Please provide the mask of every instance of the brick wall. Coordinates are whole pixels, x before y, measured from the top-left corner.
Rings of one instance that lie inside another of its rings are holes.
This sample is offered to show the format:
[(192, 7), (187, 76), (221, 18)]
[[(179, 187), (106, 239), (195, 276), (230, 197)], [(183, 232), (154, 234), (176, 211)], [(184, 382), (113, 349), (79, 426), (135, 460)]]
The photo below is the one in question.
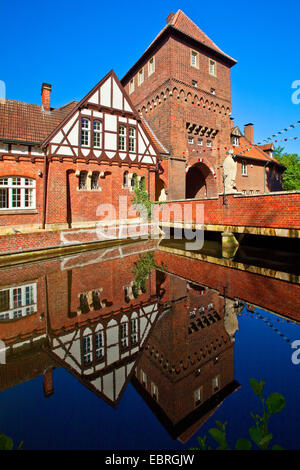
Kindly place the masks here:
[[(204, 224), (235, 226), (264, 227), (275, 228), (300, 229), (300, 192), (283, 192), (268, 195), (246, 196), (241, 196), (227, 195), (228, 205), (224, 205), (222, 196), (214, 199), (210, 199), (183, 201), (171, 201), (166, 204), (156, 208), (157, 214), (157, 218), (161, 221), (168, 221), (168, 209), (172, 204), (176, 204), (181, 209), (178, 211), (183, 213), (183, 207), (186, 205), (192, 206), (193, 213), (192, 220), (185, 220), (185, 222), (196, 222), (195, 209), (197, 204), (204, 205)], [(171, 221), (182, 222), (182, 217), (174, 217), (174, 213), (171, 213)]]

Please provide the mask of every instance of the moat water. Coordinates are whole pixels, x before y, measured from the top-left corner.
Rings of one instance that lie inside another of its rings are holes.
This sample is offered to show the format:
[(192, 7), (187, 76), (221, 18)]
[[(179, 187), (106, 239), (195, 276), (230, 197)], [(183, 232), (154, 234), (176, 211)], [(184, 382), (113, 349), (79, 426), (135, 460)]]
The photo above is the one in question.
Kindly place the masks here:
[[(268, 240), (259, 247), (250, 239), (244, 242), (232, 259), (223, 258), (219, 238), (207, 237), (203, 249), (195, 253), (186, 251), (181, 240), (145, 241), (0, 269), (0, 431), (11, 437), (16, 445), (23, 440), (23, 449), (187, 449), (198, 446), (197, 437), (207, 435), (217, 420), (227, 423), (227, 438), (232, 449), (239, 437), (249, 438), (249, 429), (254, 423), (249, 413), (262, 413), (259, 399), (252, 391), (249, 380), (253, 378), (265, 381), (264, 396), (277, 391), (285, 397), (284, 409), (270, 417), (269, 428), (273, 436), (270, 447), (276, 443), (287, 449), (300, 449), (298, 426), (300, 379), (300, 305), (299, 254), (296, 243), (290, 243), (289, 247), (276, 246)], [(208, 436), (209, 443), (215, 448), (217, 444)]]

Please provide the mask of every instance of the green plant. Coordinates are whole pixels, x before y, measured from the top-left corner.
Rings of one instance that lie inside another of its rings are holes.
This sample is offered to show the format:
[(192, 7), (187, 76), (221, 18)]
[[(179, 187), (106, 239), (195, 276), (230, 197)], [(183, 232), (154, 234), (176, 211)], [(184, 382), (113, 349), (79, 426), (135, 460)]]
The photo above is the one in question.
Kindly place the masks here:
[[(253, 391), (259, 398), (262, 406), (262, 414), (255, 413), (251, 412), (250, 414), (255, 424), (249, 428), (249, 435), (251, 440), (243, 438), (239, 438), (236, 442), (235, 446), (235, 450), (252, 450), (252, 442), (261, 450), (267, 450), (274, 435), (269, 431), (269, 421), (271, 416), (281, 411), (285, 405), (285, 400), (282, 394), (276, 392), (271, 394), (266, 398), (264, 397), (263, 392), (265, 383), (262, 379), (259, 383), (256, 379), (252, 378), (250, 380), (250, 384)], [(216, 421), (216, 425), (217, 427), (209, 429), (209, 434), (218, 445), (215, 450), (230, 450), (227, 440), (226, 432), (227, 422), (223, 423)], [(192, 450), (212, 450), (212, 447), (207, 445), (207, 436), (197, 438), (199, 447), (189, 449)], [(274, 450), (284, 450), (281, 446), (274, 444), (271, 449)]]
[(137, 287), (138, 288), (142, 287), (145, 283), (146, 280), (148, 276), (149, 271), (153, 268), (155, 268), (154, 256), (154, 252), (149, 252), (144, 255), (140, 256), (138, 260), (134, 265), (134, 269), (135, 283)]
[[(1, 435), (0, 433), (0, 450), (14, 450), (14, 445), (13, 440), (9, 437), (2, 433)], [(17, 450), (21, 450), (23, 443), (23, 441), (22, 441), (17, 448)]]

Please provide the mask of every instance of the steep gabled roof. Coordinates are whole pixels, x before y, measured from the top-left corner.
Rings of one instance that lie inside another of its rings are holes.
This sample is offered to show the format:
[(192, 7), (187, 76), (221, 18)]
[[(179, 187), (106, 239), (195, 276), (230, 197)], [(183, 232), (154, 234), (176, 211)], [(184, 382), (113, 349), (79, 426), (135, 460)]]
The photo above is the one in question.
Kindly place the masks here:
[(0, 100), (0, 140), (4, 141), (36, 143), (41, 143), (71, 111), (76, 106), (77, 102), (73, 101), (62, 107), (48, 111), (44, 111), (42, 106), (9, 99)]
[(236, 62), (233, 58), (223, 52), (204, 32), (186, 15), (183, 11), (179, 9), (174, 16), (169, 15), (169, 20), (168, 25), (170, 25), (191, 37), (192, 37), (211, 49), (212, 49), (230, 59)]

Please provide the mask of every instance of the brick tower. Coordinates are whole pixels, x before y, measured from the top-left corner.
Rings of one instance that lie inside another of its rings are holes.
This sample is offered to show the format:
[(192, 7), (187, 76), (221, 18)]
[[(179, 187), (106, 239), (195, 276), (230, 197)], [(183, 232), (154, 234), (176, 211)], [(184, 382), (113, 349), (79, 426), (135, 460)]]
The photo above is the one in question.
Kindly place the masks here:
[(168, 16), (166, 25), (139, 59), (122, 79), (122, 83), (139, 112), (148, 122), (167, 151), (163, 158), (157, 182), (157, 198), (163, 187), (169, 200), (174, 199), (214, 196), (223, 189), (222, 174), (222, 164), (230, 145), (231, 121), (230, 122), (231, 104), (230, 69), (237, 62), (226, 54), (193, 23), (182, 11), (178, 10), (176, 14), (172, 13)]

